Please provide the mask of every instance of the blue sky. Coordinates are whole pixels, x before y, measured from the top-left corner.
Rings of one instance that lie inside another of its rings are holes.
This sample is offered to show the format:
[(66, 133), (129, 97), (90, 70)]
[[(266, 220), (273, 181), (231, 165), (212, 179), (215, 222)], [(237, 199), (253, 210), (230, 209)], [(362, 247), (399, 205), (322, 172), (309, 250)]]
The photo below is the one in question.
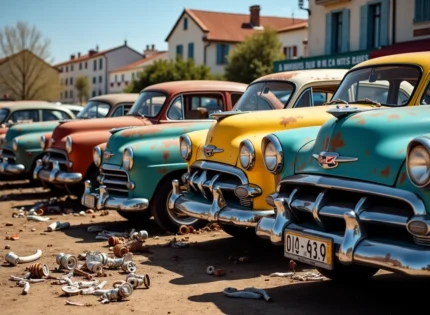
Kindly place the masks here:
[(123, 44), (126, 39), (129, 46), (141, 52), (147, 44), (155, 44), (157, 49), (166, 50), (167, 46), (165, 39), (184, 8), (248, 14), (250, 5), (261, 5), (261, 15), (292, 17), (292, 13), (296, 18), (306, 18), (308, 12), (298, 9), (298, 0), (262, 0), (258, 1), (240, 0), (140, 0), (76, 0), (72, 1), (62, 0), (3, 0), (0, 13), (0, 27), (14, 24), (18, 21), (24, 21), (37, 27), (43, 35), (51, 40), (51, 54), (55, 63), (67, 60), (71, 54), (79, 52), (84, 53), (98, 45), (100, 50), (112, 48)]

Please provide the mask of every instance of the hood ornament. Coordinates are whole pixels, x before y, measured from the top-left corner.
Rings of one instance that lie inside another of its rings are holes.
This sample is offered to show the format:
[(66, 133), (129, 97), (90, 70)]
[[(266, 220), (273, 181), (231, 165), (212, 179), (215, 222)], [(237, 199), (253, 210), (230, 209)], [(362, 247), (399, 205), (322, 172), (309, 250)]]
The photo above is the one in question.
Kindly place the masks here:
[(110, 151), (105, 151), (103, 154), (103, 158), (106, 159), (110, 159), (113, 155), (114, 157), (114, 153), (108, 152)]
[(215, 146), (211, 145), (207, 145), (203, 147), (203, 153), (204, 153), (206, 157), (210, 157), (214, 155), (216, 153), (220, 153), (224, 151), (224, 150)]
[(342, 118), (349, 115), (362, 111), (363, 110), (357, 107), (351, 107), (347, 102), (344, 106), (336, 105), (337, 106), (326, 111), (328, 113), (332, 115), (338, 119)]
[(313, 158), (317, 160), (320, 166), (324, 169), (330, 169), (335, 168), (337, 167), (339, 163), (350, 162), (354, 162), (358, 160), (359, 159), (355, 157), (351, 157), (341, 156), (335, 152), (326, 152), (324, 151), (318, 154), (312, 154)]

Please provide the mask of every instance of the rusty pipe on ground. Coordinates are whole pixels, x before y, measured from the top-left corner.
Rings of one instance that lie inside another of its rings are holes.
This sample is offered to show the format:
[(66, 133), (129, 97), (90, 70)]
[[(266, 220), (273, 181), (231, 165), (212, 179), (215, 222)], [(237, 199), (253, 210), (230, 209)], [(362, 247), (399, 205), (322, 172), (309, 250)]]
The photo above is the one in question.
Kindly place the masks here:
[(42, 256), (42, 251), (39, 249), (38, 249), (35, 254), (28, 256), (19, 256), (13, 252), (8, 252), (5, 257), (5, 259), (8, 263), (13, 265), (15, 266), (18, 264), (32, 262), (38, 259)]

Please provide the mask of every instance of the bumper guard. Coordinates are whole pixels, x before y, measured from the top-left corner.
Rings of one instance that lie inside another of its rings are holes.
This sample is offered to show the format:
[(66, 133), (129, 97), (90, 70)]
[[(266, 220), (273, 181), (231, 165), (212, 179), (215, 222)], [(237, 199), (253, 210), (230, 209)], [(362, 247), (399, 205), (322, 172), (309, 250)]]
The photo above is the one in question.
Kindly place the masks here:
[(25, 166), (22, 164), (15, 164), (9, 163), (8, 159), (7, 158), (3, 158), (2, 162), (0, 164), (0, 173), (8, 175), (18, 174), (22, 174), (25, 170)]
[(70, 184), (79, 183), (82, 179), (82, 173), (76, 173), (68, 172), (61, 170), (58, 161), (52, 161), (52, 170), (47, 170), (43, 168), (43, 162), (41, 159), (37, 159), (36, 166), (33, 175), (34, 179), (38, 179), (49, 182), (55, 184)]

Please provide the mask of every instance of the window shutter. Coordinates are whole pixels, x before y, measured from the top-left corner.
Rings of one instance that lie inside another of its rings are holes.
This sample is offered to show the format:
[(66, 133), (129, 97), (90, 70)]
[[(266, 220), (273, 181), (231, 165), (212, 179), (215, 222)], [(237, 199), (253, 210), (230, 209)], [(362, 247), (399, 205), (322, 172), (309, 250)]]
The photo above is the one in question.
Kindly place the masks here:
[(285, 57), (286, 60), (287, 58), (287, 47), (283, 47), (283, 53)]
[(381, 3), (381, 46), (385, 46), (389, 45), (389, 34), (390, 8), (390, 0), (382, 0)]
[(360, 8), (360, 29), (359, 46), (360, 50), (364, 50), (368, 48), (368, 35), (367, 37), (368, 29), (368, 6), (363, 4)]
[(423, 21), (423, 0), (415, 0), (415, 12), (414, 21), (417, 22)]
[(332, 15), (331, 13), (327, 13), (326, 16), (325, 35), (325, 54), (329, 55), (332, 51)]
[(223, 45), (219, 44), (217, 46), (217, 65), (223, 64), (222, 63), (222, 46)]
[(189, 43), (188, 46), (188, 58), (190, 59), (194, 59), (194, 45), (193, 43)]
[(293, 46), (293, 57), (297, 57), (297, 46)]
[(229, 53), (229, 46), (230, 45), (226, 44), (224, 46), (224, 51), (223, 62), (224, 60), (226, 64), (228, 59), (227, 58), (227, 57)]
[(344, 9), (342, 12), (342, 52), (349, 52), (350, 48), (350, 9)]

